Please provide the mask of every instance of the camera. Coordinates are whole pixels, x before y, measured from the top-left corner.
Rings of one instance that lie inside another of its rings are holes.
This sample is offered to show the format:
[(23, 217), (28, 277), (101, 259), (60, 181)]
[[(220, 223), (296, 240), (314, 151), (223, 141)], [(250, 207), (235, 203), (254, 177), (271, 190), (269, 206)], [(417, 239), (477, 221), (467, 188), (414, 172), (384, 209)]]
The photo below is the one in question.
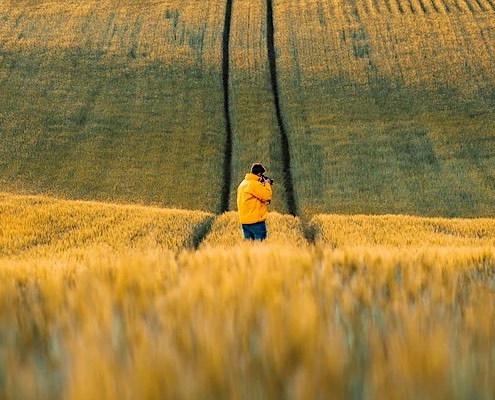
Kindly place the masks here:
[(264, 183), (265, 180), (269, 180), (270, 185), (273, 185), (274, 181), (273, 179), (264, 175), (262, 175), (261, 178), (262, 183)]

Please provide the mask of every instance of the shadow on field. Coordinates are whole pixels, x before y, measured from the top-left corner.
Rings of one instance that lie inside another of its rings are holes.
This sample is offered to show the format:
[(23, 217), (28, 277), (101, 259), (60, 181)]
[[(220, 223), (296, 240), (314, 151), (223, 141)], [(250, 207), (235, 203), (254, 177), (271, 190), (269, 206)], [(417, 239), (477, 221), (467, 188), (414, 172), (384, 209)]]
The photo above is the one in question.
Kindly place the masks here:
[(199, 224), (195, 227), (192, 240), (193, 248), (197, 250), (210, 232), (215, 221), (215, 217), (211, 216), (211, 217), (206, 218)]
[(224, 103), (224, 113), (226, 134), (224, 150), (223, 181), (222, 195), (220, 207), (220, 213), (228, 211), (230, 200), (230, 189), (232, 178), (232, 152), (233, 140), (232, 125), (230, 111), (230, 93), (229, 89), (230, 73), (230, 53), (229, 49), (230, 45), (230, 35), (232, 23), (232, 16), (233, 0), (228, 0), (226, 6), (225, 18), (223, 34), (222, 53), (222, 76)]
[(275, 34), (273, 10), (273, 0), (267, 0), (267, 44), (272, 90), (273, 91), (274, 103), (280, 135), (283, 160), (283, 173), (284, 185), (286, 190), (287, 206), (288, 212), (293, 216), (298, 216), (298, 209), (296, 200), (293, 180), (292, 176), (290, 146), (287, 132), (281, 109), (278, 82), (275, 43)]

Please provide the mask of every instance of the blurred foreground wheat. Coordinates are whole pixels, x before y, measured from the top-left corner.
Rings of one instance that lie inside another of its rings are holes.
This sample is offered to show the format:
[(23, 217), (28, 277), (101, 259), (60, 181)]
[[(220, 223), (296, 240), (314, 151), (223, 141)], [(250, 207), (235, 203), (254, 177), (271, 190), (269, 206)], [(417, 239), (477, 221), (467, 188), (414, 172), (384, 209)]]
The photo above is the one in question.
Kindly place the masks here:
[[(69, 206), (82, 209), (70, 235), (58, 235), (42, 249), (23, 251), (15, 241), (28, 235), (20, 222), (15, 233), (7, 234), (2, 223), (0, 270), (0, 399), (192, 399), (329, 398), (392, 399), (490, 399), (495, 390), (495, 248), (488, 243), (480, 245), (444, 245), (418, 246), (419, 238), (411, 238), (411, 245), (367, 240), (372, 225), (386, 224), (386, 216), (358, 232), (366, 223), (366, 217), (345, 224), (336, 216), (327, 216), (353, 239), (354, 244), (327, 240), (332, 230), (317, 232), (318, 244), (313, 246), (303, 241), (296, 219), (274, 214), (271, 224), (273, 236), (263, 244), (235, 243), (235, 212), (217, 218), (199, 250), (162, 245), (169, 236), (176, 236), (200, 215), (179, 213), (175, 223), (158, 225), (164, 210), (63, 202), (41, 198), (16, 198), (5, 196), (0, 206), (2, 222), (16, 215), (31, 216), (31, 229), (42, 243), (62, 217)], [(126, 239), (128, 226), (148, 215), (164, 241), (147, 240), (135, 247)], [(84, 246), (78, 246), (77, 231), (106, 225), (113, 220), (115, 234), (85, 236)], [(400, 217), (404, 236), (422, 219)], [(286, 229), (293, 242), (276, 239)], [(485, 238), (490, 236), (489, 227), (481, 225), (475, 231), (485, 230)], [(89, 220), (82, 218), (86, 206)], [(44, 211), (53, 218), (40, 218)], [(108, 211), (120, 218), (109, 218)]]

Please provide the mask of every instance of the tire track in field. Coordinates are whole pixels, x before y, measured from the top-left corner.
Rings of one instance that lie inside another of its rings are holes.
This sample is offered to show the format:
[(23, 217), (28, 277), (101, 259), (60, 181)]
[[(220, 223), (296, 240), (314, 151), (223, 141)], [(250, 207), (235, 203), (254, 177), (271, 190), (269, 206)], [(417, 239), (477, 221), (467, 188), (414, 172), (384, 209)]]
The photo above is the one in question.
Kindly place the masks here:
[(232, 124), (230, 112), (230, 92), (229, 88), (230, 74), (230, 42), (232, 22), (232, 18), (233, 0), (227, 0), (226, 5), (222, 45), (222, 76), (223, 88), (224, 106), (225, 130), (224, 160), (223, 165), (223, 183), (219, 213), (223, 213), (229, 210), (230, 196), (230, 189), (232, 181), (232, 164), (233, 142)]
[(288, 213), (294, 216), (298, 215), (298, 209), (296, 201), (292, 175), (290, 147), (287, 131), (283, 117), (280, 102), (278, 82), (275, 41), (274, 15), (273, 10), (273, 0), (267, 0), (267, 45), (269, 65), (274, 104), (275, 108), (278, 126), (280, 132), (282, 152), (283, 162), (283, 177), (286, 194)]

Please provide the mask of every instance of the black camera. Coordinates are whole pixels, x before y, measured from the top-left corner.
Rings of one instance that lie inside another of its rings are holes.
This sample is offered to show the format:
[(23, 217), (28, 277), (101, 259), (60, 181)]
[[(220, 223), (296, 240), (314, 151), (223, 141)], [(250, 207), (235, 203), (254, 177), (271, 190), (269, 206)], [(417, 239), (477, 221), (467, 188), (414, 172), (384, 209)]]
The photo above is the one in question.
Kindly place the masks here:
[(273, 185), (274, 181), (273, 179), (264, 175), (261, 176), (262, 182), (263, 184), (265, 180), (269, 180), (270, 185)]

